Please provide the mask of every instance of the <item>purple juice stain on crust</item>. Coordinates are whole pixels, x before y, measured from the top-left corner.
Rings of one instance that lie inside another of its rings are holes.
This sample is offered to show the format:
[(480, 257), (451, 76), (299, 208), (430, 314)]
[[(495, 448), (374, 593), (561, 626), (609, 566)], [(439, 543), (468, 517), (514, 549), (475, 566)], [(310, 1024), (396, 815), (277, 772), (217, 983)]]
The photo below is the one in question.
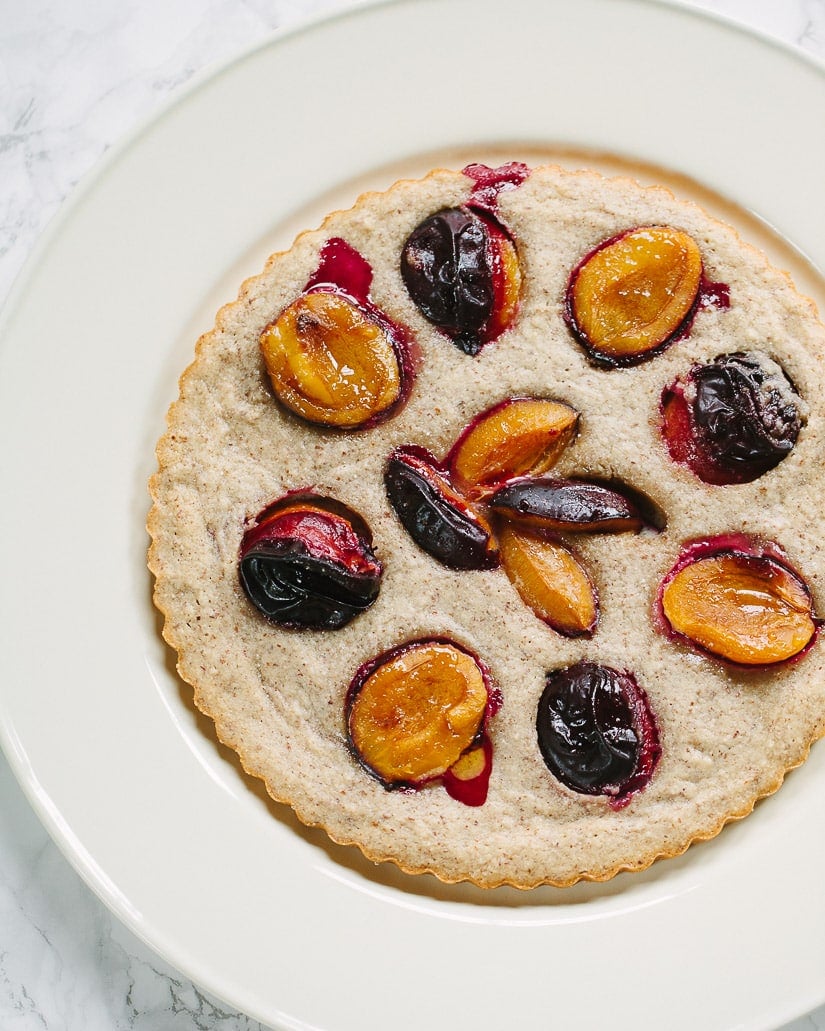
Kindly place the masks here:
[(499, 193), (517, 188), (530, 176), (530, 169), (526, 164), (519, 162), (509, 162), (493, 169), (485, 164), (471, 163), (462, 169), (463, 174), (474, 180), (476, 185), (468, 202), (470, 206), (485, 210), (495, 215), (497, 210)]
[(369, 293), (373, 277), (372, 268), (363, 256), (342, 238), (331, 238), (324, 245), (321, 251), (319, 264), (306, 286), (307, 291), (323, 286), (337, 287), (355, 300), (363, 304), (370, 303)]
[(720, 310), (726, 310), (730, 308), (730, 286), (722, 281), (710, 281), (703, 272), (700, 284), (699, 297), (699, 306), (703, 308), (714, 307)]
[(443, 785), (450, 797), (470, 807), (477, 807), (483, 805), (487, 797), (493, 762), (493, 747), (488, 735), (484, 732), (475, 747), (481, 749), (483, 753), (483, 765), (481, 771), (474, 777), (467, 779), (462, 779), (455, 775), (451, 769), (447, 770), (443, 776)]

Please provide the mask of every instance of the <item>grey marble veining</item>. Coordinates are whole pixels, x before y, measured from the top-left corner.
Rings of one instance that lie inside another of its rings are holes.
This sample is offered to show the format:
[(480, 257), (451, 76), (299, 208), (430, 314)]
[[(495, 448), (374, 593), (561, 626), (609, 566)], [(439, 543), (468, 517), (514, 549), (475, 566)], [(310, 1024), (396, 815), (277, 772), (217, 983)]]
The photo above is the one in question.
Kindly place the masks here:
[[(17, 274), (43, 230), (77, 182), (92, 168), (107, 148), (156, 111), (173, 90), (197, 72), (301, 17), (348, 4), (345, 0), (39, 0), (0, 0), (0, 300), (4, 300)], [(260, 1031), (261, 1025), (200, 991), (135, 938), (92, 894), (44, 831), (0, 755), (0, 1030), (22, 1031)], [(694, 5), (733, 18), (825, 59), (825, 0), (696, 0)], [(825, 1031), (824, 1007), (788, 1025), (785, 1031)]]

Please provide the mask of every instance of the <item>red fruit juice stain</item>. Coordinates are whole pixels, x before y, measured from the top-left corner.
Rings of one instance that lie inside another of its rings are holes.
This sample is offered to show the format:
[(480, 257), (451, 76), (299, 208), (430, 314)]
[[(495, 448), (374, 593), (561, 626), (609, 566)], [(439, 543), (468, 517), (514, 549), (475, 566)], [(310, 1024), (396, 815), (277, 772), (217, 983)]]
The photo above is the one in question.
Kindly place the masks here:
[(468, 203), (471, 207), (488, 211), (492, 214), (496, 214), (500, 192), (518, 188), (530, 175), (530, 169), (526, 164), (519, 162), (510, 162), (495, 168), (491, 168), (483, 164), (469, 164), (462, 170), (463, 174), (474, 180), (475, 184)]
[(369, 293), (373, 277), (372, 267), (360, 253), (342, 238), (332, 238), (323, 245), (319, 264), (306, 286), (307, 291), (323, 286), (337, 287), (358, 302), (369, 304)]
[(485, 733), (479, 746), (483, 751), (483, 768), (477, 776), (469, 779), (458, 778), (449, 768), (444, 774), (442, 780), (445, 789), (450, 797), (468, 806), (477, 807), (484, 804), (487, 797), (492, 766), (493, 751), (491, 742)]
[(730, 286), (723, 282), (711, 281), (703, 274), (701, 279), (699, 291), (699, 306), (703, 308), (714, 307), (720, 310), (726, 310), (730, 308)]

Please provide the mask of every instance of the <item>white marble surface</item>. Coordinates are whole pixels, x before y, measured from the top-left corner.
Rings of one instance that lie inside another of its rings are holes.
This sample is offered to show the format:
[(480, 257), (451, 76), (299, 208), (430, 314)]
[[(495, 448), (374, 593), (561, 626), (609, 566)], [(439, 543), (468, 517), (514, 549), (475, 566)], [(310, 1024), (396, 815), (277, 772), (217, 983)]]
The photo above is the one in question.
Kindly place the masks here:
[[(195, 73), (309, 14), (347, 5), (348, 0), (22, 0), (0, 0), (0, 302), (4, 301), (14, 279), (44, 227), (79, 180), (109, 146), (158, 109), (169, 93)], [(167, 965), (111, 916), (75, 873), (45, 833), (0, 754), (0, 1030), (5, 1031), (75, 1031), (259, 1031), (262, 1025), (212, 999)], [(749, 25), (825, 59), (825, 0), (694, 0), (694, 4)], [(784, 1031), (825, 1031), (825, 1006), (787, 1025)]]

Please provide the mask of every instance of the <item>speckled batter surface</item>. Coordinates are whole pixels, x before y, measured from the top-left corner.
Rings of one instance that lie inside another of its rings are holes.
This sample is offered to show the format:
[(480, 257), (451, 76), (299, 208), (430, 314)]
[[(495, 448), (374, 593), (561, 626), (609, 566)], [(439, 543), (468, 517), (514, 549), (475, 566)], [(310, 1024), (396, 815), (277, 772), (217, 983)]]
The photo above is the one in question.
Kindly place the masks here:
[[(400, 251), (411, 230), (433, 211), (466, 202), (474, 185), (464, 174), (444, 171), (364, 197), (269, 262), (218, 315), (214, 330), (201, 339), (158, 447), (159, 470), (151, 482), (150, 559), (166, 639), (178, 654), (180, 675), (194, 687), (195, 705), (215, 721), (217, 736), (238, 752), (245, 768), (309, 825), (322, 825), (337, 842), (357, 845), (371, 858), (484, 886), (565, 884), (644, 867), (713, 834), (777, 787), (825, 729), (825, 642), (820, 640), (800, 661), (774, 670), (738, 672), (659, 635), (651, 617), (658, 586), (688, 539), (740, 531), (776, 540), (811, 587), (817, 612), (825, 612), (825, 552), (820, 511), (825, 477), (825, 332), (808, 300), (733, 231), (665, 190), (546, 167), (500, 198), (500, 215), (517, 242), (525, 282), (516, 325), (474, 359), (466, 356), (427, 323), (410, 300), (397, 269)], [(554, 470), (562, 475), (616, 476), (650, 495), (667, 514), (666, 531), (575, 539), (573, 546), (598, 586), (601, 620), (592, 640), (567, 640), (543, 625), (521, 601), (503, 571), (451, 572), (421, 552), (399, 524), (383, 492), (383, 466), (393, 446), (421, 443), (440, 458), (475, 414), (515, 394), (564, 399), (581, 413), (580, 433)], [(446, 634), (476, 653), (491, 670), (505, 701), (489, 728), (495, 751), (488, 801), (476, 809), (455, 801), (438, 785), (412, 793), (388, 792), (353, 759), (346, 745), (343, 706), (346, 688), (360, 664), (406, 640)], [(368, 431), (344, 433), (311, 427), (283, 410), (273, 398), (259, 351), (259, 332), (301, 291), (318, 264), (320, 248), (333, 235), (345, 238), (373, 266), (372, 300), (395, 321), (411, 328), (421, 352), (411, 399), (394, 418)], [(643, 365), (612, 371), (592, 367), (564, 324), (561, 308), (570, 270), (599, 242), (629, 227), (657, 223), (684, 229), (699, 243), (708, 278), (730, 285), (730, 309), (700, 309), (689, 335)], [(352, 506), (369, 522), (385, 572), (379, 598), (373, 607), (339, 632), (287, 631), (269, 624), (249, 605), (238, 584), (237, 559), (245, 523), (282, 493), (309, 485)], [(778, 467), (749, 485), (708, 487), (669, 459), (658, 432), (660, 391), (692, 365), (735, 350), (761, 350), (782, 364), (808, 406), (807, 422), (793, 451)], [(617, 812), (604, 799), (577, 795), (556, 781), (540, 758), (535, 731), (536, 708), (547, 671), (583, 659), (631, 670), (648, 695), (659, 729), (663, 755), (648, 787)]]

